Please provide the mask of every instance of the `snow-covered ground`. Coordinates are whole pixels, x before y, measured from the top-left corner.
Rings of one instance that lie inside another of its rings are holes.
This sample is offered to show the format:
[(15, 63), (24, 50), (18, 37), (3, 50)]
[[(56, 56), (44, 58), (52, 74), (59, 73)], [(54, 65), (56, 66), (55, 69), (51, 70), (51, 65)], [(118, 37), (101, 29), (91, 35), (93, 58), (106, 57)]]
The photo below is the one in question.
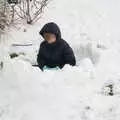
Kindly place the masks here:
[[(43, 17), (40, 22), (32, 26), (27, 26), (22, 25), (18, 27), (19, 31), (16, 31), (16, 29), (11, 30), (9, 34), (9, 39), (0, 44), (1, 51), (0, 56), (0, 60), (3, 61), (3, 67), (0, 72), (0, 120), (39, 120), (37, 119), (46, 120), (120, 120), (120, 55), (120, 47), (119, 49), (120, 41), (120, 33), (119, 35), (120, 27), (120, 20), (119, 7), (120, 1), (118, 0), (112, 1), (114, 0), (76, 0), (72, 1), (68, 0), (52, 0), (49, 5)], [(60, 25), (62, 31), (63, 37), (66, 41), (70, 43), (74, 50), (76, 56), (77, 62), (77, 67), (72, 67), (67, 65), (61, 70), (57, 70), (41, 72), (39, 68), (34, 67), (30, 64), (36, 64), (36, 55), (39, 48), (39, 45), (42, 40), (38, 33), (40, 29), (45, 23), (53, 21)], [(12, 44), (33, 44), (32, 46), (24, 47), (13, 47), (7, 48)], [(108, 95), (109, 88), (105, 87), (112, 84), (113, 86), (113, 96)], [(14, 53), (20, 54), (18, 58), (12, 59), (9, 58), (9, 54)], [(28, 32), (23, 32), (25, 28)], [(0, 65), (2, 67), (1, 62)]]

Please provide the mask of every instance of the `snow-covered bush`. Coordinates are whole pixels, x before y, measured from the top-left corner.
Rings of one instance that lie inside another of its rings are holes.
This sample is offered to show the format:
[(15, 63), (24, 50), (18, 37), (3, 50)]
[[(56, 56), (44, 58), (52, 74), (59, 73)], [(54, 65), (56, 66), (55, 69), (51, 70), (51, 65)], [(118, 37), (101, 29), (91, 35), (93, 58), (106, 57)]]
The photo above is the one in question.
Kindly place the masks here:
[(49, 0), (16, 0), (18, 1), (11, 3), (13, 2), (9, 2), (10, 5), (12, 9), (12, 17), (13, 21), (20, 20), (26, 21), (28, 23), (26, 24), (31, 24), (35, 22), (40, 19), (44, 9), (47, 5)]
[(28, 23), (26, 24), (31, 24), (35, 22), (40, 19), (44, 9), (47, 5), (49, 1), (50, 0), (13, 0), (15, 1), (11, 0), (0, 0), (0, 29), (4, 29), (6, 25), (8, 25), (12, 23), (17, 24), (18, 22), (21, 23), (22, 21), (26, 21)]
[(0, 35), (3, 34), (4, 34), (5, 30), (5, 28), (8, 28), (12, 22), (12, 20), (11, 16), (12, 18), (11, 13), (11, 9), (6, 0), (0, 0)]

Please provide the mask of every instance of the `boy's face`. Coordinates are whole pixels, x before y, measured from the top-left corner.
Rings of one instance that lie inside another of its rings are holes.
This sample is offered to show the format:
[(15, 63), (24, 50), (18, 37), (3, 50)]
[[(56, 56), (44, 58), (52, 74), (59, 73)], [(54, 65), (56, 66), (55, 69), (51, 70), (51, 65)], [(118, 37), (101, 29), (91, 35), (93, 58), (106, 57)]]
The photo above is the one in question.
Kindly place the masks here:
[(44, 33), (43, 38), (44, 36), (45, 41), (46, 39), (48, 43), (51, 44), (55, 42), (56, 42), (56, 36), (54, 34), (50, 33)]

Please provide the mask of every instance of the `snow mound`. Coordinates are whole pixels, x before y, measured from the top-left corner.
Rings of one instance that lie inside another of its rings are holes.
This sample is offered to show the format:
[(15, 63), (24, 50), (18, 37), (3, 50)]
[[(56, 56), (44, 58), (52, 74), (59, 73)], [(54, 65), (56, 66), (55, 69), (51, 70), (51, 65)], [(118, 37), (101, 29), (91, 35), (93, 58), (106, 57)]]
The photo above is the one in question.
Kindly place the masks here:
[[(98, 86), (94, 69), (95, 69), (90, 59), (87, 58), (82, 61), (80, 66), (76, 67), (72, 67), (68, 65), (65, 66), (64, 69), (56, 71), (47, 71), (43, 72), (38, 68), (34, 68), (28, 63), (24, 61), (20, 60), (16, 58), (11, 60), (11, 59), (4, 61), (4, 67), (1, 72), (0, 81), (0, 120), (36, 120), (40, 119), (45, 120), (79, 120), (77, 119), (86, 120), (94, 120), (92, 119), (101, 120), (108, 120), (113, 119), (118, 120), (119, 116), (119, 104), (118, 100), (116, 96), (112, 97), (106, 96), (101, 93), (101, 88)], [(118, 114), (115, 117), (114, 114)], [(106, 105), (105, 103), (106, 100)]]

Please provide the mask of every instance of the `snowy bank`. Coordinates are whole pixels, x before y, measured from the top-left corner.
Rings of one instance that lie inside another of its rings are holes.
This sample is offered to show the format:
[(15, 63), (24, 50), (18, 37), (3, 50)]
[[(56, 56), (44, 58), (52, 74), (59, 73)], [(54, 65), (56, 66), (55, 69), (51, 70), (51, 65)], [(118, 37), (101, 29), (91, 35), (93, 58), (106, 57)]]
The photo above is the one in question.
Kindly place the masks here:
[[(40, 119), (45, 120), (57, 120), (55, 119), (62, 120), (79, 120), (77, 119), (85, 120), (89, 119), (90, 120), (96, 119), (97, 120), (119, 120), (119, 109), (120, 111), (119, 102), (119, 95), (111, 96), (104, 95), (102, 92), (102, 87), (100, 85), (96, 76), (92, 62), (87, 62), (91, 59), (86, 59), (81, 62), (81, 66), (73, 67), (66, 65), (63, 70), (53, 71), (47, 71), (43, 72), (38, 68), (34, 68), (28, 63), (18, 59), (9, 60), (4, 62), (4, 67), (1, 72), (0, 81), (0, 119), (3, 120), (36, 120)], [(105, 81), (100, 81), (103, 83)]]

